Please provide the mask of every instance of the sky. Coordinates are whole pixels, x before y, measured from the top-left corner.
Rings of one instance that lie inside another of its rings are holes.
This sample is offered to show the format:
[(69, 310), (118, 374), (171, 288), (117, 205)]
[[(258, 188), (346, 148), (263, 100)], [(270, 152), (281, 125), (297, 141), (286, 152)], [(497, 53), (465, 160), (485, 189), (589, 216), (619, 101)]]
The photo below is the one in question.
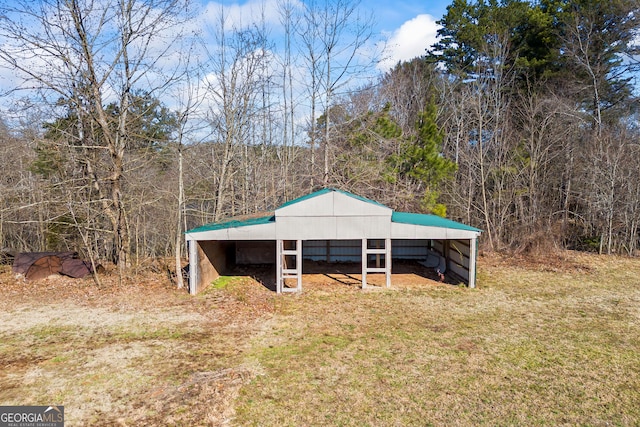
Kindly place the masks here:
[[(381, 53), (381, 59), (376, 68), (377, 73), (387, 72), (400, 61), (406, 61), (425, 54), (425, 50), (435, 42), (438, 28), (436, 21), (442, 18), (451, 0), (360, 0), (360, 6), (363, 12), (372, 14), (374, 25), (371, 52)], [(218, 22), (218, 15), (223, 5), (226, 17), (230, 17), (232, 22), (242, 27), (253, 22), (258, 22), (261, 13), (271, 29), (271, 36), (275, 38), (275, 43), (282, 38), (280, 19), (277, 9), (278, 0), (195, 0), (198, 6), (196, 19), (192, 23), (194, 32), (201, 30), (211, 32)], [(19, 77), (11, 70), (0, 67), (0, 90), (19, 86)], [(172, 63), (173, 56), (167, 55), (166, 60)], [(348, 4), (359, 0), (345, 0)], [(312, 0), (294, 0), (292, 1), (304, 2)], [(35, 60), (34, 66), (38, 66), (36, 55)], [(321, 4), (323, 0), (315, 0)], [(368, 79), (371, 75), (363, 77)], [(5, 104), (10, 99), (5, 99)]]
[(450, 1), (442, 0), (410, 0), (402, 1), (377, 0), (362, 2), (373, 10), (377, 24), (377, 30), (382, 39), (386, 41), (386, 53), (385, 57), (378, 67), (381, 71), (387, 71), (399, 61), (409, 60), (424, 54), (426, 49), (436, 42), (436, 34), (439, 27), (436, 23), (445, 13)]
[[(382, 60), (378, 66), (379, 71), (383, 72), (387, 71), (400, 61), (410, 60), (418, 56), (424, 55), (426, 49), (435, 43), (438, 26), (435, 22), (441, 19), (452, 0), (360, 0), (360, 5), (365, 12), (371, 12), (375, 21), (374, 36), (380, 46), (385, 46)], [(208, 5), (211, 11), (217, 9), (216, 5), (222, 4), (232, 13), (237, 13), (245, 23), (251, 19), (251, 10), (255, 11), (260, 3), (267, 4), (267, 10), (274, 0), (201, 0), (203, 5)], [(274, 16), (273, 21), (278, 20)]]

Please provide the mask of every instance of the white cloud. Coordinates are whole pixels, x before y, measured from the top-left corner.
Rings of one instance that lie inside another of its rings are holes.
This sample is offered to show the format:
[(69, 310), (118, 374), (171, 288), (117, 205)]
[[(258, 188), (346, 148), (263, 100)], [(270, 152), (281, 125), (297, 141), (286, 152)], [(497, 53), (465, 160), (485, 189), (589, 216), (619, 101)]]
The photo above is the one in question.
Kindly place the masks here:
[(407, 21), (391, 34), (387, 40), (382, 60), (377, 67), (382, 71), (388, 71), (400, 61), (406, 61), (424, 55), (427, 49), (437, 41), (437, 32), (439, 28), (435, 18), (427, 14), (421, 14), (410, 20)]
[[(259, 25), (264, 19), (264, 23), (269, 26), (277, 26), (280, 22), (280, 16), (278, 10), (278, 6), (279, 0), (249, 0), (241, 4), (238, 2), (228, 5), (218, 2), (211, 2), (207, 3), (201, 17), (202, 21), (215, 25), (219, 24), (221, 14), (224, 10), (225, 27), (230, 29), (234, 27), (240, 29), (255, 24)], [(296, 7), (301, 7), (301, 3), (295, 2)]]

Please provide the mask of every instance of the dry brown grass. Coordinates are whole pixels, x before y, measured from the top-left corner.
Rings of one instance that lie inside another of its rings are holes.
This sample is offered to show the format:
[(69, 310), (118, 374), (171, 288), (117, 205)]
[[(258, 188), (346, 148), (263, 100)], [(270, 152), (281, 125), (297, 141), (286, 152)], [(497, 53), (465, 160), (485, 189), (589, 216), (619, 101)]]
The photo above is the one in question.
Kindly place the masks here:
[(259, 319), (269, 311), (270, 295), (266, 292), (249, 292), (240, 298), (242, 287), (259, 288), (254, 283), (240, 282), (234, 291), (214, 293), (195, 298), (173, 288), (160, 273), (130, 278), (120, 285), (115, 277), (103, 277), (104, 289), (97, 289), (91, 280), (72, 280), (57, 276), (38, 282), (26, 282), (14, 279), (10, 272), (4, 271), (0, 276), (0, 287), (3, 297), (0, 302), (0, 405), (47, 405), (51, 402), (65, 406), (66, 426), (99, 425), (223, 425), (233, 414), (233, 401), (240, 387), (260, 371), (246, 362), (242, 355), (247, 350), (251, 337), (260, 327)]
[(68, 425), (373, 425), (637, 425), (640, 415), (640, 260), (562, 252), (549, 257), (507, 258), (493, 254), (480, 257), (479, 288), (475, 290), (440, 284), (408, 274), (394, 277), (394, 289), (360, 290), (355, 286), (333, 282), (325, 276), (307, 276), (303, 294), (276, 296), (248, 278), (235, 278), (194, 298), (173, 289), (163, 276), (150, 274), (98, 290), (90, 282), (54, 278), (38, 283), (19, 283), (7, 272), (0, 274), (0, 405), (33, 404), (64, 404)]

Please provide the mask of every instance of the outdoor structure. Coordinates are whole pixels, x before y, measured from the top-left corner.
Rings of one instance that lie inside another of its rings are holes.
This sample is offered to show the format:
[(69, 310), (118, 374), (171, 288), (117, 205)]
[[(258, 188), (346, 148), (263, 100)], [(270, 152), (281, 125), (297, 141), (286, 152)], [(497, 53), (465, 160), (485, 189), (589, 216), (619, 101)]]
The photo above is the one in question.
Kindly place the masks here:
[(357, 263), (361, 264), (362, 288), (367, 287), (367, 274), (385, 274), (386, 287), (390, 286), (393, 260), (414, 260), (454, 276), (471, 287), (475, 287), (477, 243), (481, 230), (464, 224), (433, 215), (399, 212), (376, 202), (344, 191), (327, 188), (285, 203), (270, 214), (243, 220), (231, 220), (205, 225), (185, 232), (189, 251), (189, 293), (196, 294), (232, 266), (247, 264), (275, 264), (276, 291), (280, 293), (302, 291), (303, 259), (327, 263)]

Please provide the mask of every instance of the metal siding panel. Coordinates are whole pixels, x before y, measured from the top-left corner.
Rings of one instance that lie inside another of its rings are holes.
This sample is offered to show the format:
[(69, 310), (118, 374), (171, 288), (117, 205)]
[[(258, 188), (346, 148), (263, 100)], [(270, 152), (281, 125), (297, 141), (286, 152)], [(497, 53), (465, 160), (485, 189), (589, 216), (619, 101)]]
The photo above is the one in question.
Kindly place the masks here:
[(276, 236), (276, 226), (275, 222), (270, 224), (265, 224), (248, 226), (228, 229), (228, 240), (275, 240)]
[(211, 240), (274, 240), (276, 231), (276, 223), (270, 223), (268, 224), (262, 224), (240, 227), (224, 229), (204, 231), (191, 233), (186, 233), (185, 237), (187, 241), (192, 240), (202, 241)]
[(462, 230), (450, 229), (446, 229), (447, 231), (447, 239), (457, 239), (468, 240), (479, 237), (480, 232)]
[[(304, 242), (303, 249), (303, 255), (304, 259), (310, 259), (316, 261), (343, 262), (360, 262), (361, 240), (312, 240)], [(329, 254), (327, 254), (327, 247), (329, 250)]]
[(316, 217), (312, 218), (296, 217), (285, 217), (276, 219), (276, 236), (278, 239), (293, 240), (299, 239), (306, 240), (329, 240), (336, 239), (336, 217)]
[(305, 259), (320, 260), (324, 261), (327, 257), (327, 241), (321, 240), (308, 240), (303, 243), (303, 256)]
[(361, 240), (335, 240), (330, 242), (330, 262), (360, 262), (361, 258)]
[(477, 264), (477, 239), (471, 239), (470, 242), (469, 270), (468, 280), (468, 284), (471, 289), (476, 287), (477, 276), (476, 272)]
[(397, 239), (392, 242), (393, 247), (396, 248), (402, 248), (406, 247), (413, 248), (420, 246), (420, 247), (427, 246), (429, 242), (427, 239)]
[(450, 263), (449, 268), (452, 271), (463, 278), (464, 280), (468, 282), (469, 280), (469, 271), (465, 268), (463, 268), (458, 265), (454, 263)]
[(399, 223), (391, 222), (391, 237), (395, 239), (459, 239), (468, 240), (472, 238), (476, 238), (480, 233), (479, 232), (438, 227), (416, 225), (412, 224)]
[(457, 240), (453, 240), (455, 241), (451, 241), (450, 246), (452, 252), (459, 252), (468, 257), (470, 254), (470, 249), (469, 244), (463, 241)]
[(450, 238), (449, 234), (452, 230), (444, 228), (433, 227), (421, 226), (416, 226), (416, 232), (419, 237), (427, 238), (435, 240), (445, 240)]
[(280, 217), (311, 216), (332, 216), (334, 211), (333, 200), (333, 191), (325, 194), (319, 195), (284, 207), (276, 210), (276, 218)]
[(334, 199), (333, 204), (333, 214), (337, 216), (389, 216), (388, 222), (391, 219), (392, 209), (381, 205), (356, 199), (342, 193), (334, 192), (333, 195)]
[(280, 208), (276, 210), (276, 217), (293, 217), (298, 216), (307, 217), (330, 216), (388, 216), (390, 220), (393, 211), (388, 207), (372, 202), (361, 200), (339, 192), (331, 192), (320, 195)]
[(394, 223), (392, 222), (390, 226), (391, 232), (391, 239), (416, 239), (416, 226), (412, 224)]
[(336, 232), (337, 238), (342, 239), (377, 238), (386, 238), (390, 236), (390, 220), (385, 217), (372, 217), (368, 216), (362, 217), (355, 216), (353, 217), (336, 217)]
[(185, 236), (187, 240), (193, 240), (197, 241), (208, 240), (228, 240), (228, 236), (227, 229), (221, 229), (219, 230), (214, 230), (206, 231), (191, 233), (186, 233)]
[(447, 233), (448, 229), (441, 228), (398, 223), (391, 223), (391, 231), (393, 239), (400, 239), (404, 238), (409, 239), (447, 239)]
[(469, 267), (469, 259), (467, 256), (461, 255), (458, 252), (454, 251), (450, 251), (449, 255), (449, 259), (467, 268)]
[(427, 247), (429, 243), (427, 240), (419, 239), (404, 239), (400, 240), (392, 240), (392, 255), (393, 259), (420, 259), (418, 260), (426, 259), (427, 255)]
[(191, 295), (195, 295), (199, 291), (198, 282), (198, 272), (199, 260), (198, 245), (196, 240), (190, 240), (189, 243), (189, 291)]

